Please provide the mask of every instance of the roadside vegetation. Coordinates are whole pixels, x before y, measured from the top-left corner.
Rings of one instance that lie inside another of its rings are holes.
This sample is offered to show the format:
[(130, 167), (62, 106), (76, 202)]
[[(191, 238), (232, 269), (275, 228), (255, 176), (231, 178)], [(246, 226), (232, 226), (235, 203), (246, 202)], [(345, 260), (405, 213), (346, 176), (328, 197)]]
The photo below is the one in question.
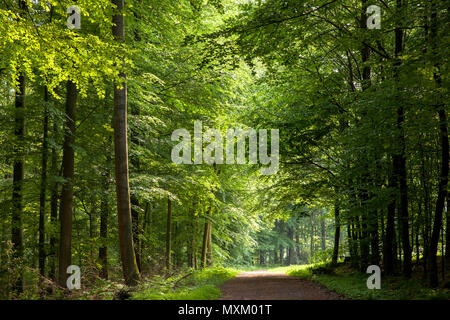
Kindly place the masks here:
[(219, 298), (221, 293), (218, 287), (228, 280), (236, 276), (240, 272), (230, 268), (217, 267), (200, 270), (190, 271), (186, 273), (164, 279), (163, 277), (155, 277), (150, 281), (143, 283), (132, 296), (131, 299), (138, 300), (215, 300)]
[(450, 292), (449, 288), (442, 287), (438, 288), (431, 288), (427, 285), (420, 272), (413, 272), (412, 276), (409, 280), (400, 275), (394, 276), (381, 276), (381, 289), (368, 290), (366, 283), (367, 279), (370, 275), (350, 267), (348, 264), (341, 263), (335, 266), (329, 263), (320, 263), (308, 265), (299, 265), (270, 269), (273, 271), (284, 272), (289, 275), (317, 282), (331, 290), (350, 299), (367, 300), (375, 299), (384, 300), (431, 300), (435, 299), (442, 300), (446, 300), (450, 299)]

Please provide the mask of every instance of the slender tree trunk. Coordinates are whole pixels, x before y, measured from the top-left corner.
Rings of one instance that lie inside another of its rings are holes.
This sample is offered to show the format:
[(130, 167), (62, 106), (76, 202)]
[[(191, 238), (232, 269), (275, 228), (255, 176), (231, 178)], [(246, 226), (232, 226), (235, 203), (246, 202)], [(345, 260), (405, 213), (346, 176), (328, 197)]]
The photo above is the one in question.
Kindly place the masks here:
[(131, 210), (133, 229), (133, 239), (135, 250), (136, 261), (138, 268), (139, 272), (141, 272), (141, 264), (140, 249), (141, 245), (140, 240), (140, 227), (139, 210), (138, 212), (139, 205), (139, 201), (136, 196), (132, 195), (130, 196), (131, 206)]
[(208, 224), (208, 233), (207, 252), (207, 264), (208, 266), (212, 266), (213, 262), (212, 242), (212, 224), (210, 221)]
[(352, 222), (352, 224), (348, 223), (347, 228), (347, 236), (349, 248), (350, 258), (351, 266), (354, 267), (356, 266), (357, 262), (357, 252), (355, 244), (356, 240), (354, 238), (354, 226)]
[[(445, 103), (440, 102), (441, 98), (439, 97), (439, 102), (437, 106), (439, 120), (441, 152), (441, 164), (438, 188), (438, 196), (436, 201), (435, 212), (429, 251), (430, 265), (430, 285), (435, 288), (438, 284), (438, 273), (437, 254), (439, 239), (439, 235), (442, 225), (443, 212), (445, 203), (445, 199), (447, 195), (447, 191), (449, 168), (449, 149), (448, 126), (447, 116), (445, 107)], [(431, 27), (430, 31), (431, 35), (434, 54), (436, 55), (437, 47), (437, 13), (436, 4), (434, 1), (432, 5), (431, 23)], [(434, 77), (437, 87), (441, 87), (441, 79), (440, 74), (435, 72)], [(435, 66), (440, 71), (440, 66), (437, 62)]]
[[(369, 247), (370, 249), (369, 242), (370, 242), (368, 228), (368, 216), (367, 218), (368, 213), (367, 212), (363, 212), (361, 216), (360, 223), (360, 231), (361, 229), (360, 235), (361, 233), (359, 244), (360, 242), (360, 253), (361, 251), (360, 259), (361, 263), (360, 266), (361, 272), (364, 272), (369, 264)], [(367, 211), (367, 206), (363, 204), (363, 209)], [(366, 203), (367, 199), (363, 199), (364, 203)]]
[(417, 227), (416, 230), (416, 265), (419, 266), (420, 258), (420, 244), (419, 239), (420, 227), (422, 219), (422, 205), (420, 200), (419, 199), (418, 206)]
[[(49, 278), (56, 282), (56, 255), (57, 233), (58, 205), (58, 183), (55, 181), (52, 186), (51, 190), (50, 211), (50, 220), (52, 228), (50, 236), (50, 244), (49, 251), (50, 256), (49, 263)], [(57, 151), (55, 147), (53, 147), (51, 157), (51, 170), (53, 175), (55, 176), (59, 175), (58, 168), (58, 158)], [(56, 141), (58, 134), (58, 125), (55, 119), (53, 125), (53, 137)]]
[(280, 265), (283, 265), (284, 249), (282, 246), (280, 246), (279, 251), (279, 257)]
[(194, 259), (196, 253), (195, 252), (195, 237), (196, 233), (195, 222), (195, 214), (194, 209), (196, 206), (195, 202), (193, 206), (193, 207), (190, 211), (190, 228), (188, 248), (188, 266), (192, 268), (195, 268)]
[(100, 227), (100, 234), (101, 244), (99, 248), (99, 259), (101, 267), (99, 275), (102, 279), (108, 279), (108, 262), (107, 247), (108, 229), (108, 225), (109, 207), (107, 197), (108, 196), (104, 195), (101, 201)]
[(311, 228), (310, 239), (310, 262), (314, 255), (314, 237), (315, 233), (314, 226), (314, 212), (311, 212), (310, 219)]
[[(394, 169), (398, 180), (400, 195), (399, 220), (399, 224), (401, 239), (401, 243), (403, 251), (403, 275), (409, 279), (411, 276), (411, 251), (409, 237), (408, 203), (407, 173), (406, 166), (406, 145), (404, 129), (403, 127), (405, 119), (404, 110), (402, 105), (397, 108), (397, 119), (398, 141), (401, 149), (394, 156)], [(399, 82), (399, 69), (401, 66), (400, 56), (403, 51), (403, 31), (399, 22), (395, 29), (395, 56), (397, 61), (394, 64), (396, 82)], [(405, 0), (396, 0), (396, 7), (399, 14), (401, 12)], [(404, 102), (400, 101), (400, 105)]]
[(172, 210), (171, 200), (169, 198), (168, 200), (166, 228), (166, 252), (165, 267), (167, 271), (170, 270), (171, 266), (171, 245), (172, 239), (171, 230)]
[[(359, 241), (361, 253), (360, 258), (360, 267), (362, 272), (367, 268), (369, 255), (369, 235), (368, 231), (369, 225), (368, 212), (368, 191), (364, 184), (368, 182), (368, 157), (366, 154), (363, 158), (364, 164), (364, 171), (362, 174), (363, 181), (360, 181), (360, 185), (358, 187), (358, 196), (361, 203), (361, 209), (362, 209), (360, 225), (360, 241)], [(367, 44), (363, 43), (360, 51), (362, 64), (362, 80), (361, 87), (364, 92), (371, 87), (371, 68), (368, 64), (369, 58), (370, 60), (371, 50)], [(362, 8), (360, 26), (363, 29), (367, 29), (367, 15), (366, 13), (368, 4), (368, 0), (362, 0)], [(366, 118), (366, 113), (364, 110), (361, 117)], [(354, 202), (358, 204), (358, 201)]]
[(60, 234), (59, 255), (58, 284), (63, 287), (66, 287), (67, 273), (67, 268), (71, 263), (72, 219), (73, 193), (74, 161), (74, 151), (73, 146), (75, 142), (75, 123), (77, 96), (78, 95), (76, 85), (71, 81), (67, 81), (67, 87), (66, 110), (66, 123), (64, 132), (63, 157), (62, 163), (63, 177), (65, 181), (62, 187), (60, 206)]
[[(206, 221), (205, 220), (203, 238), (202, 246), (201, 265), (203, 269), (207, 264), (207, 256), (208, 246), (210, 227), (210, 222), (208, 217)], [(207, 217), (211, 214), (212, 207), (210, 206), (207, 213)]]
[(450, 192), (447, 192), (447, 196), (446, 219), (446, 242), (445, 240), (446, 246), (445, 253), (446, 265), (448, 269), (450, 266)]
[(89, 260), (93, 262), (95, 261), (94, 250), (94, 246), (93, 246), (95, 239), (95, 226), (96, 214), (95, 216), (96, 208), (95, 198), (92, 194), (91, 197), (91, 207), (89, 211), (86, 210), (87, 208), (85, 210), (89, 217), (89, 238), (90, 245), (89, 247), (90, 253)]
[[(23, 195), (24, 173), (25, 121), (25, 78), (23, 74), (19, 74), (18, 81), (18, 86), (15, 93), (15, 130), (14, 132), (16, 140), (14, 144), (13, 151), (14, 156), (13, 175), (12, 211), (11, 225), (12, 241), (12, 256), (18, 265), (16, 278), (13, 285), (12, 292), (21, 293), (23, 290), (23, 268), (22, 264), (24, 248), (23, 247), (23, 227), (22, 223), (23, 209)], [(24, 6), (23, 1), (20, 1), (21, 9)]]
[(295, 234), (296, 246), (297, 263), (300, 264), (301, 262), (301, 251), (299, 237), (299, 231), (297, 226)]
[(49, 103), (47, 86), (44, 89), (44, 109), (43, 132), (42, 150), (41, 173), (40, 198), (39, 221), (39, 247), (38, 251), (39, 259), (39, 271), (41, 275), (45, 276), (45, 261), (46, 257), (45, 246), (45, 220), (46, 198), (47, 176), (48, 147), (48, 129), (49, 115), (48, 104)]
[(423, 256), (423, 277), (427, 279), (428, 273), (428, 260), (429, 255), (428, 253), (430, 245), (430, 231), (431, 227), (430, 216), (431, 216), (430, 209), (430, 195), (427, 180), (426, 163), (426, 159), (424, 153), (423, 146), (421, 146), (421, 157), (422, 161), (421, 162), (421, 185), (423, 185), (423, 189), (424, 195), (423, 194), (424, 208), (424, 215), (423, 219), (424, 223), (422, 234), (423, 232), (423, 247), (424, 251)]
[[(115, 83), (114, 92), (114, 135), (115, 157), (115, 167), (118, 221), (120, 250), (123, 272), (126, 284), (130, 286), (134, 286), (138, 283), (140, 276), (136, 261), (132, 231), (131, 203), (130, 198), (128, 159), (127, 122), (127, 94), (126, 75), (121, 71), (119, 75), (123, 80), (119, 89)], [(115, 40), (122, 43), (125, 39), (125, 28), (123, 11), (124, 9), (124, 0), (111, 0), (118, 12), (114, 14), (112, 32)]]
[(321, 224), (320, 222), (321, 228), (321, 249), (323, 252), (326, 248), (326, 228), (325, 221), (324, 217), (321, 217)]
[(339, 254), (340, 231), (340, 210), (339, 208), (336, 204), (334, 208), (335, 224), (335, 231), (334, 244), (332, 260), (332, 265), (336, 265), (338, 260)]
[[(288, 254), (288, 265), (294, 265), (295, 263), (295, 253), (294, 246), (292, 243), (289, 245)], [(294, 237), (294, 231), (293, 227), (288, 226), (288, 238), (293, 241)]]
[(108, 168), (111, 160), (110, 153), (110, 141), (106, 150), (107, 155), (106, 158), (106, 168), (103, 175), (103, 193), (101, 199), (100, 227), (100, 238), (99, 255), (99, 259), (101, 267), (99, 274), (100, 277), (104, 279), (108, 279), (108, 256), (107, 252), (108, 234), (108, 220), (109, 214), (108, 191), (109, 187), (110, 171)]
[(371, 263), (374, 265), (379, 265), (380, 261), (379, 237), (378, 226), (378, 212), (377, 210), (373, 210), (371, 211), (372, 215), (370, 216), (371, 222), (371, 229), (372, 227), (371, 234)]

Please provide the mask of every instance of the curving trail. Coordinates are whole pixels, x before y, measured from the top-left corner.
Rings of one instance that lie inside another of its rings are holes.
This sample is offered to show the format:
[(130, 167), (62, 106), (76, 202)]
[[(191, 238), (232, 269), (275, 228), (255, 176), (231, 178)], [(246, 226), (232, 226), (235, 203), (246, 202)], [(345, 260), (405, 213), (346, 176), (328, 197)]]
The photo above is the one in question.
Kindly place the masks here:
[(270, 272), (266, 270), (258, 270), (260, 271), (242, 272), (236, 277), (224, 283), (220, 288), (222, 294), (220, 300), (345, 300), (346, 298), (338, 295), (319, 284), (311, 281), (301, 279), (278, 272)]

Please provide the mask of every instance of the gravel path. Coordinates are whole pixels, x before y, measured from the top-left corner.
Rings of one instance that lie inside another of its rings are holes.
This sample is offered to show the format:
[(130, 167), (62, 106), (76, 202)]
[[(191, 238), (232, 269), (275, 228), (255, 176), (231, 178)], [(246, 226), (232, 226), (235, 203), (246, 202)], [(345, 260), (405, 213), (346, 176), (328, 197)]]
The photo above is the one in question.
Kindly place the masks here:
[(260, 271), (242, 272), (236, 277), (224, 283), (220, 288), (222, 295), (220, 300), (344, 300), (345, 298), (340, 296), (321, 285), (312, 281), (304, 280), (278, 272), (269, 272), (265, 270), (258, 270)]

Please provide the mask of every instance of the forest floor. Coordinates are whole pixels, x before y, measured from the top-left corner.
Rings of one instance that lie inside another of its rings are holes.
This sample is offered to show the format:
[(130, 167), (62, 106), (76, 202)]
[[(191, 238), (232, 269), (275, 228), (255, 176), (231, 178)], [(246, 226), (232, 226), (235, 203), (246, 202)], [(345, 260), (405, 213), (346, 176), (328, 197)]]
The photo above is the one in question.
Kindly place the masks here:
[(258, 271), (242, 272), (232, 279), (225, 282), (220, 288), (222, 294), (220, 300), (343, 300), (345, 298), (329, 290), (325, 287), (315, 282), (294, 277), (281, 272), (273, 272), (266, 270), (256, 270)]

